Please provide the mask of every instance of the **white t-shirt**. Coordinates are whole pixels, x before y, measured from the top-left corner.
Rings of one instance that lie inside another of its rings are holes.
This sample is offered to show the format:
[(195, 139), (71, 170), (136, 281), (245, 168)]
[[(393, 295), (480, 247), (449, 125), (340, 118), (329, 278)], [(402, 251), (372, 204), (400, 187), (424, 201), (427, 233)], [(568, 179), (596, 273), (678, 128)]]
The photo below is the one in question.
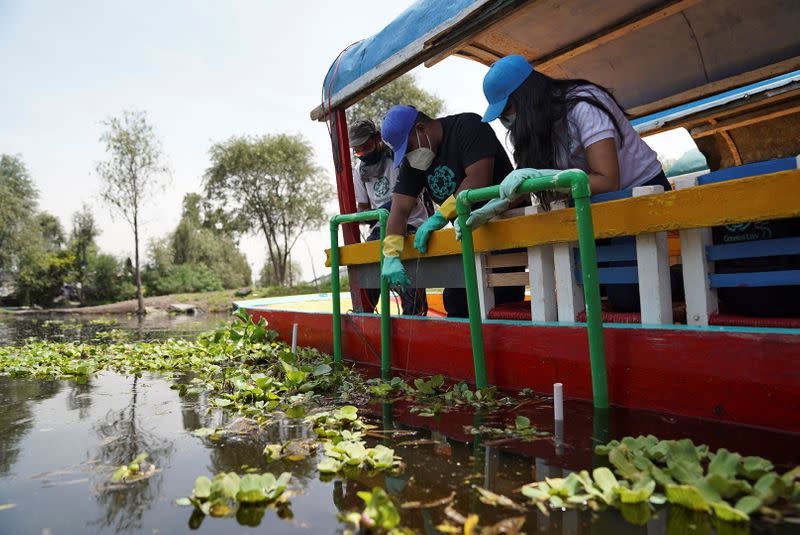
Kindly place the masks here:
[(578, 96), (590, 96), (601, 102), (613, 115), (621, 132), (621, 137), (606, 113), (589, 103), (579, 102), (568, 112), (567, 117), (569, 123), (570, 153), (567, 161), (557, 161), (559, 168), (578, 168), (588, 173), (589, 169), (585, 148), (603, 139), (614, 138), (617, 147), (620, 172), (620, 189), (625, 189), (640, 185), (655, 177), (662, 169), (656, 154), (641, 138), (612, 98), (599, 88), (585, 85), (574, 89), (571, 94)]
[[(392, 196), (399, 172), (399, 168), (394, 168), (392, 155), (391, 151), (385, 151), (385, 157), (376, 164), (368, 166), (358, 159), (353, 173), (353, 178), (356, 202), (368, 204), (371, 209), (376, 209), (392, 201)], [(422, 199), (418, 198), (416, 203), (409, 216), (408, 224), (418, 228), (428, 217)]]

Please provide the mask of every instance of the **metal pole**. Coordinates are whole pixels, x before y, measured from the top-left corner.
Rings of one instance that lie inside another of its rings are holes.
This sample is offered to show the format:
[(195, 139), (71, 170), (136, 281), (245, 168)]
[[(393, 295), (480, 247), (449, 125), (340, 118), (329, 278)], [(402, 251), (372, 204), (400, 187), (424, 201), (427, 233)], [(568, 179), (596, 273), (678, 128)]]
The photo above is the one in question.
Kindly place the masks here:
[(341, 317), (340, 294), (339, 263), (338, 223), (335, 219), (339, 216), (334, 216), (330, 222), (331, 254), (331, 284), (333, 315), (333, 341), (334, 363), (338, 365), (342, 362), (341, 333)]
[[(568, 170), (552, 175), (528, 179), (521, 184), (518, 190), (521, 194), (557, 188), (569, 188), (575, 201), (578, 234), (586, 309), (594, 403), (595, 408), (608, 408), (607, 378), (602, 320), (600, 304), (599, 284), (590, 200), (590, 192), (588, 176), (580, 170)], [(485, 353), (478, 300), (472, 232), (465, 224), (473, 203), (499, 198), (499, 186), (461, 191), (457, 198), (457, 212), (461, 233), (462, 259), (463, 259), (476, 383), (478, 387), (486, 386)]]
[[(333, 330), (334, 362), (339, 365), (342, 360), (341, 335), (341, 318), (339, 268), (340, 261), (338, 243), (338, 226), (343, 223), (350, 223), (375, 220), (379, 220), (380, 236), (380, 266), (383, 262), (383, 241), (388, 220), (388, 211), (384, 209), (378, 209), (367, 211), (333, 216), (330, 221), (331, 243), (330, 261), (331, 265), (331, 280), (333, 312)], [(381, 277), (380, 287), (381, 305), (381, 373), (383, 379), (389, 379), (391, 368), (391, 330), (388, 282)]]
[(484, 345), (477, 287), (477, 280), (474, 248), (471, 229), (465, 224), (471, 209), (471, 204), (469, 200), (469, 190), (465, 190), (458, 195), (456, 205), (458, 222), (462, 231), (461, 238), (462, 259), (465, 278), (466, 293), (469, 317), (471, 343), (472, 347), (475, 384), (477, 389), (482, 389), (488, 386), (486, 370)]

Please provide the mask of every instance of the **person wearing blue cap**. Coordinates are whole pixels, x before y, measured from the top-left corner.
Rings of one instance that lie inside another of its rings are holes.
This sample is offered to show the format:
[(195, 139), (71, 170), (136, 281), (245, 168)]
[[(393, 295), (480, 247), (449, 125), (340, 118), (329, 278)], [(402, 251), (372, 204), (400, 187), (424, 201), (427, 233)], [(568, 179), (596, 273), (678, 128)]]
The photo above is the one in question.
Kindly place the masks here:
[[(350, 144), (358, 161), (353, 168), (353, 180), (358, 212), (380, 208), (391, 209), (392, 191), (396, 182), (398, 171), (394, 166), (393, 151), (381, 140), (381, 135), (373, 121), (368, 119), (355, 120), (348, 130)], [(396, 290), (400, 298), (404, 315), (413, 315), (426, 316), (428, 308), (425, 288), (401, 288)], [(429, 217), (422, 199), (418, 198), (416, 203), (409, 216), (407, 232), (414, 232)], [(369, 288), (366, 292), (369, 302), (367, 306), (369, 311), (374, 312), (380, 293), (377, 288)], [(366, 241), (374, 241), (380, 239), (380, 227), (376, 222), (371, 228)]]
[[(392, 203), (383, 250), (384, 258), (382, 274), (391, 284), (406, 285), (411, 284), (400, 260), (403, 244), (403, 236), (410, 212), (424, 188), (439, 206), (438, 210), (417, 229), (413, 246), (425, 254), (431, 233), (444, 227), (455, 218), (455, 196), (462, 189), (483, 187), (498, 183), (513, 169), (506, 153), (490, 126), (482, 122), (479, 114), (465, 113), (433, 119), (411, 106), (397, 105), (389, 109), (383, 120), (381, 128), (382, 138), (394, 150), (394, 165), (400, 169), (392, 199)], [(445, 288), (442, 296), (449, 317), (468, 317), (464, 288)], [(524, 287), (495, 288), (496, 303), (522, 300), (524, 295)]]
[[(517, 168), (501, 182), (500, 198), (473, 212), (466, 224), (471, 228), (477, 227), (520, 196), (517, 190), (524, 180), (539, 176), (548, 170), (578, 168), (588, 174), (592, 193), (596, 194), (647, 185), (662, 185), (666, 191), (671, 189), (656, 154), (640, 137), (611, 93), (603, 87), (581, 79), (554, 79), (536, 71), (524, 57), (512, 54), (495, 62), (484, 77), (483, 90), (489, 104), (482, 121), (489, 122), (499, 118), (504, 127), (508, 129)], [(638, 310), (638, 293), (620, 285), (607, 288), (610, 303), (618, 312)], [(553, 192), (542, 192), (537, 195), (544, 209), (548, 209)]]

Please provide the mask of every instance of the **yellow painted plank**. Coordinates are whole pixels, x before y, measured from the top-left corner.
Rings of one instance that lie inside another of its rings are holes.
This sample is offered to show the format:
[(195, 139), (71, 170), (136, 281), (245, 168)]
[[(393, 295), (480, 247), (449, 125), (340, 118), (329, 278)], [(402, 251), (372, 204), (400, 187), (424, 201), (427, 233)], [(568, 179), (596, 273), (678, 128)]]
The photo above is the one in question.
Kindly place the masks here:
[[(653, 195), (608, 202), (592, 206), (595, 234), (598, 239), (652, 232), (723, 225), (738, 223), (800, 216), (800, 170), (792, 170)], [(482, 252), (578, 240), (574, 208), (489, 222), (474, 232), (475, 252)], [(429, 242), (427, 254), (421, 256), (413, 246), (413, 236), (406, 238), (402, 259), (410, 259), (461, 254), (460, 245), (455, 239), (453, 228), (433, 232)], [(379, 254), (378, 241), (340, 247), (341, 265), (376, 263)]]

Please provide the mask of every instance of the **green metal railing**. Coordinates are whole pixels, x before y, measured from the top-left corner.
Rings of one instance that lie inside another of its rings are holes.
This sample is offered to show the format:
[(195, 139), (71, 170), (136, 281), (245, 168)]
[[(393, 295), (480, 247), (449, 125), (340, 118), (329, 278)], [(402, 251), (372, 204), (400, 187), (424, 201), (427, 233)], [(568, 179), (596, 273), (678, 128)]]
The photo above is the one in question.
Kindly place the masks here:
[[(330, 223), (331, 247), (331, 286), (333, 306), (333, 330), (334, 362), (339, 365), (342, 360), (342, 346), (341, 315), (339, 269), (340, 265), (338, 236), (338, 228), (340, 224), (358, 222), (378, 220), (380, 231), (380, 263), (382, 268), (383, 260), (383, 242), (385, 235), (389, 212), (385, 209), (378, 209), (349, 214), (337, 215), (331, 218)], [(388, 284), (381, 276), (380, 285), (381, 344), (381, 375), (384, 380), (390, 379), (391, 362), (389, 288)]]
[[(579, 248), (583, 279), (594, 404), (595, 408), (608, 408), (607, 375), (595, 244), (590, 203), (590, 191), (588, 177), (583, 171), (569, 170), (552, 175), (525, 180), (518, 189), (521, 194), (559, 188), (569, 188), (576, 207)], [(467, 227), (466, 222), (474, 203), (499, 198), (499, 185), (483, 188), (462, 191), (458, 194), (456, 207), (459, 225), (461, 229), (461, 243), (474, 363), (475, 383), (478, 388), (485, 388), (488, 384), (486, 373), (484, 345), (479, 303), (472, 231)]]

